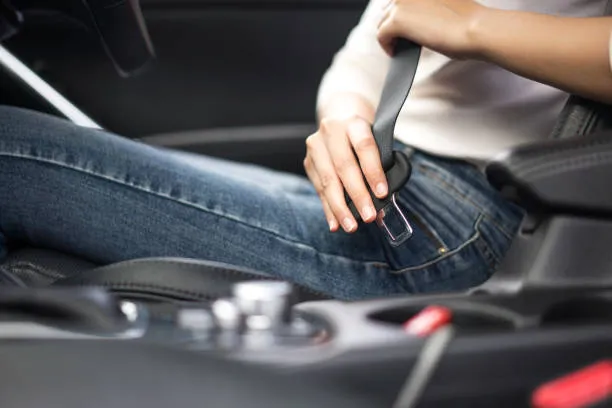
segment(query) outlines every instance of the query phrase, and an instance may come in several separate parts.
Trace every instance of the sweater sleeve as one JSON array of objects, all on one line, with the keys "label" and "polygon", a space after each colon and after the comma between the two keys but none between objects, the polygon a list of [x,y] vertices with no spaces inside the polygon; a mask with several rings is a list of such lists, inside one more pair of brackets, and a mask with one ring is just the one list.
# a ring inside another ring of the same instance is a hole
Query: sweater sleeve
[{"label": "sweater sleeve", "polygon": [[317,103],[317,108],[321,109],[334,95],[341,93],[352,93],[360,95],[375,108],[378,104],[390,62],[390,58],[383,50],[377,40],[377,29],[378,23],[382,16],[385,0],[371,0],[358,24],[350,33],[345,44],[335,55],[331,65],[324,75],[319,87]]}]

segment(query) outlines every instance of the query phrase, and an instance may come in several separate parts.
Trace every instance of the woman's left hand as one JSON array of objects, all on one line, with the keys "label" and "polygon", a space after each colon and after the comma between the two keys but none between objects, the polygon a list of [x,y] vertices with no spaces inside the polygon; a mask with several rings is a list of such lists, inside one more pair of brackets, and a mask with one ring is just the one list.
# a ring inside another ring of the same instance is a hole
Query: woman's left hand
[{"label": "woman's left hand", "polygon": [[453,58],[467,58],[474,57],[477,51],[471,34],[473,27],[487,8],[472,0],[391,0],[386,7],[378,28],[378,40],[387,53],[392,55],[393,46],[396,38],[400,37],[409,39],[425,47]]}]

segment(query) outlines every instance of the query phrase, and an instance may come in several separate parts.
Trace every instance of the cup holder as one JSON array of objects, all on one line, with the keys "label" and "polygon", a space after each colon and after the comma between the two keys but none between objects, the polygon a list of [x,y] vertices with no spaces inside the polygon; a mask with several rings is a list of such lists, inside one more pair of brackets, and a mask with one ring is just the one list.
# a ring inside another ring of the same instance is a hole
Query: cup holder
[{"label": "cup holder", "polygon": [[580,325],[596,324],[607,323],[612,324],[612,299],[603,297],[593,297],[591,298],[583,298],[573,299],[556,304],[546,310],[542,316],[539,323],[543,326]]},{"label": "cup holder", "polygon": [[[455,329],[462,331],[499,331],[514,330],[516,327],[515,323],[510,316],[504,316],[501,310],[499,314],[494,311],[480,310],[476,308],[460,307],[451,306],[452,314],[452,323]],[[414,305],[388,309],[370,314],[369,318],[374,321],[385,324],[400,326],[423,310],[428,306],[422,305],[420,306]]]}]

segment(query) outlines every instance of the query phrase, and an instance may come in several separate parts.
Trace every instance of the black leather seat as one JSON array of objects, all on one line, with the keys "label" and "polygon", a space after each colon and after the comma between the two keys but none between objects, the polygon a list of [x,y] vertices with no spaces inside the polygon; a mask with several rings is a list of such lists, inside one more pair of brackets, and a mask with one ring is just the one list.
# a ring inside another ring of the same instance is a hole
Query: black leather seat
[{"label": "black leather seat", "polygon": [[97,267],[95,263],[53,250],[31,247],[24,247],[9,252],[8,256],[0,265],[0,284],[18,284],[24,286],[44,286],[52,283],[59,279],[63,279]]},{"label": "black leather seat", "polygon": [[[0,284],[36,287],[52,285],[73,286],[97,286],[106,288],[122,296],[147,301],[198,302],[213,300],[230,295],[232,284],[242,281],[272,279],[256,272],[236,266],[207,261],[178,258],[151,258],[127,261],[105,266],[100,266],[88,261],[55,251],[38,248],[23,248],[11,253],[0,267]],[[324,294],[296,285],[295,296],[297,302],[328,299]]]},{"label": "black leather seat", "polygon": [[[248,280],[267,280],[271,278],[241,267],[208,261],[180,258],[157,258],[137,259],[104,266],[100,266],[88,261],[56,251],[38,248],[24,248],[11,252],[0,268],[0,284],[35,287],[52,285],[71,286],[99,286],[125,297],[150,301],[199,302],[217,299],[231,295],[232,284]],[[329,299],[326,295],[296,284],[295,293],[296,301],[301,302],[314,300]]]},{"label": "black leather seat", "polygon": [[[262,275],[257,272],[236,266],[214,262],[181,258],[148,258],[122,262],[76,274],[70,277],[55,281],[53,285],[72,286],[94,286],[103,287],[121,295],[133,299],[182,302],[187,301],[202,302],[230,296],[233,283],[249,280],[272,280],[272,278]],[[329,298],[323,294],[299,285],[295,285],[295,299],[299,302]]]}]

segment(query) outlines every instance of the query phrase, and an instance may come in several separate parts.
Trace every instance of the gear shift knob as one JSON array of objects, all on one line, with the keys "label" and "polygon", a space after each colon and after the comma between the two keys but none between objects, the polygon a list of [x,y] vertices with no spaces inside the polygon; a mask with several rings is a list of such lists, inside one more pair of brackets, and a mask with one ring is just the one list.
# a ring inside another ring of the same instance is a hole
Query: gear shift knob
[{"label": "gear shift knob", "polygon": [[293,290],[292,286],[288,282],[272,281],[248,281],[235,284],[233,288],[234,301],[244,317],[245,330],[276,330],[290,323],[291,305],[291,297]]}]

